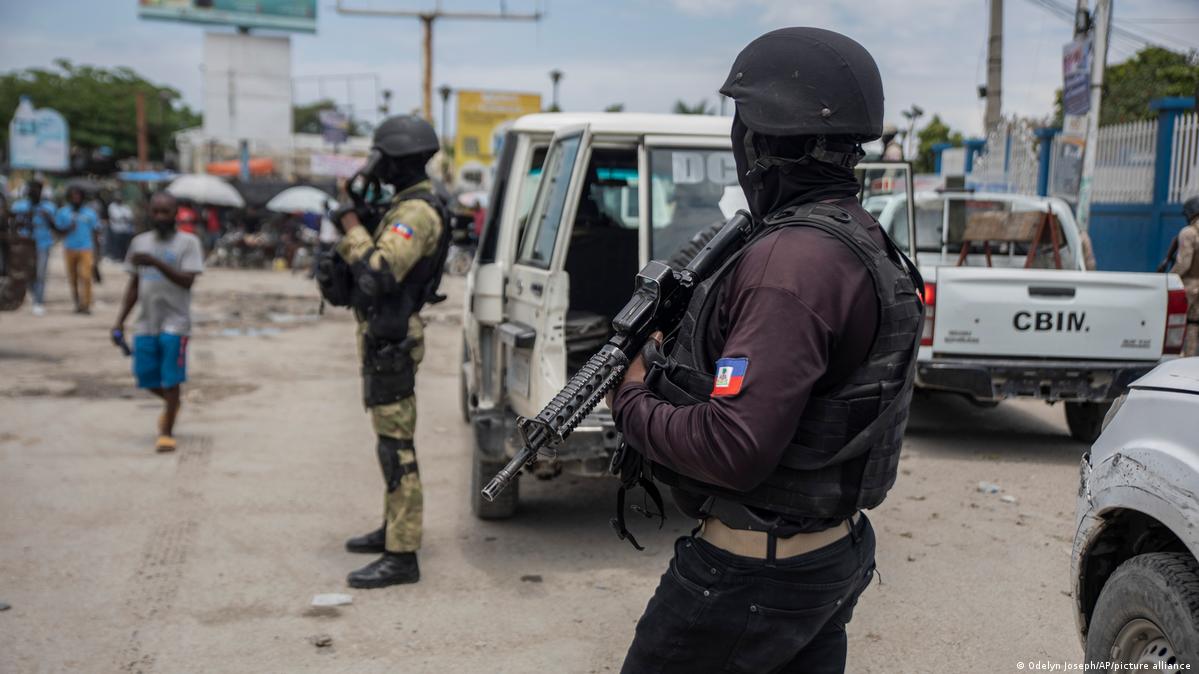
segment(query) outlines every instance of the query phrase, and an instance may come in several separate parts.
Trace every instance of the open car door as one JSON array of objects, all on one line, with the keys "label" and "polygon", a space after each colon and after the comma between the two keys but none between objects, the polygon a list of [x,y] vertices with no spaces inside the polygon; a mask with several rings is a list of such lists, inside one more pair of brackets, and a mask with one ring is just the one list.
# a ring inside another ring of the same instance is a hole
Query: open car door
[{"label": "open car door", "polygon": [[591,133],[586,125],[561,128],[554,136],[547,153],[536,198],[517,245],[505,292],[508,320],[498,327],[505,358],[505,386],[512,409],[519,414],[532,417],[566,382],[565,318],[569,303],[569,280],[563,269],[566,244],[589,158]]},{"label": "open car door", "polygon": [[[917,260],[916,241],[916,226],[914,200],[914,180],[911,162],[889,161],[861,162],[854,168],[860,185],[859,199],[864,209],[876,218],[894,201],[899,201],[898,206],[906,211],[907,237],[906,255],[913,261]],[[894,241],[903,241],[904,237],[897,236],[895,232],[888,232]]]}]

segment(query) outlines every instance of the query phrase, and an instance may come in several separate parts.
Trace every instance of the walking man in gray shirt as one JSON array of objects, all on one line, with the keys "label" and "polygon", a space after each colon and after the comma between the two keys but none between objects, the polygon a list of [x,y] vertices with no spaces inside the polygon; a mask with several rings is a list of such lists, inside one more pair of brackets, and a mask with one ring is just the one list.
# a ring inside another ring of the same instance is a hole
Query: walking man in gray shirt
[{"label": "walking man in gray shirt", "polygon": [[203,253],[199,239],[190,233],[176,231],[175,220],[177,205],[175,197],[160,191],[150,199],[149,213],[152,229],[133,238],[126,257],[126,268],[130,277],[113,333],[114,340],[123,341],[125,319],[140,300],[140,311],[134,326],[133,371],[139,387],[150,391],[164,400],[164,411],[159,420],[157,452],[169,452],[175,450],[174,425],[181,402],[180,386],[186,379],[186,353],[191,324],[190,313],[191,289],[195,279],[203,270]]}]

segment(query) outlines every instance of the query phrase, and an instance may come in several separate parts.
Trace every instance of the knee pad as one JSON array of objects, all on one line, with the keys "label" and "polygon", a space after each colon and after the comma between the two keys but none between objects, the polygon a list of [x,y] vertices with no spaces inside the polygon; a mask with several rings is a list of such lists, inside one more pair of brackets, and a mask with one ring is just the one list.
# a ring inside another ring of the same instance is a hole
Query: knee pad
[{"label": "knee pad", "polygon": [[401,461],[399,452],[404,449],[414,450],[414,442],[410,439],[401,439],[382,436],[377,436],[377,452],[388,492],[393,492],[398,488],[403,477],[408,474],[417,472],[417,465],[415,461],[405,463]]}]

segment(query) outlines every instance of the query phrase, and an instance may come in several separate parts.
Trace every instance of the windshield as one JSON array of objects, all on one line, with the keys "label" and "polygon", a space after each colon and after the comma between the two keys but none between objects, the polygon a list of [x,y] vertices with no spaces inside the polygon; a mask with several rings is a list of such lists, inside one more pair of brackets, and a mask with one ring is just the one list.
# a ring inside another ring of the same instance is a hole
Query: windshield
[{"label": "windshield", "polygon": [[745,200],[737,180],[737,172],[732,153],[729,149],[683,148],[654,147],[649,150],[649,159],[651,182],[650,191],[651,259],[668,259],[698,232],[714,224],[722,223],[739,208],[744,208]]},{"label": "windshield", "polygon": [[[1029,261],[1028,254],[1035,241],[1037,250],[1031,261],[1031,267],[1050,268],[1058,266],[1053,254],[1053,228],[1057,228],[1058,254],[1062,268],[1075,268],[1075,257],[1060,221],[1052,215],[1047,216],[1054,227],[1045,227],[1037,238],[1041,223],[1046,216],[1046,207],[1038,202],[1019,199],[992,199],[933,195],[923,196],[918,193],[915,206],[917,249],[920,253],[944,254],[942,260],[954,261],[960,253],[963,241],[971,241],[968,264],[985,264],[986,248],[990,248],[992,266],[1022,266]],[[887,202],[877,217],[881,225],[901,248],[907,249],[908,239],[906,197],[898,194]]]}]

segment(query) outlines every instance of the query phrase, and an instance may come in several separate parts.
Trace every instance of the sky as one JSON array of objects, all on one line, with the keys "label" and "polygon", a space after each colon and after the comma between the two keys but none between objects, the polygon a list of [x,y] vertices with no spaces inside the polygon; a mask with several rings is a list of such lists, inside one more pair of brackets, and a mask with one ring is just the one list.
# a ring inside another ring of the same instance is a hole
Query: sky
[{"label": "sky", "polygon": [[[561,69],[560,104],[569,111],[596,111],[616,102],[634,112],[669,112],[675,100],[720,102],[716,93],[739,49],[760,34],[787,25],[811,25],[839,31],[859,41],[873,54],[883,75],[887,121],[904,127],[900,112],[915,103],[926,111],[925,123],[934,113],[969,136],[981,133],[984,106],[976,91],[985,79],[988,4],[981,0],[505,0],[509,13],[540,9],[546,14],[539,23],[441,19],[435,26],[434,86],[539,92],[548,106],[550,92],[549,70]],[[210,27],[138,19],[136,0],[0,0],[0,71],[49,66],[58,58],[101,66],[129,66],[151,80],[178,88],[191,108],[202,106],[202,33]],[[335,0],[318,0],[318,33],[292,35],[293,97],[300,103],[325,95],[373,121],[379,89],[393,90],[392,112],[407,112],[420,106],[421,29],[418,20],[338,15]],[[1028,0],[1005,0],[1003,113],[1036,118],[1051,116],[1055,89],[1061,86],[1061,47],[1071,39],[1072,25]],[[1199,47],[1199,0],[1114,0],[1116,24],[1178,49]],[[351,7],[429,10],[438,0],[341,0]],[[439,0],[446,11],[498,10],[502,0]],[[1114,40],[1108,62],[1123,61],[1135,52],[1135,42]],[[343,75],[356,75],[348,89]],[[433,111],[440,124],[440,100]],[[317,77],[326,75],[323,91]]]}]

